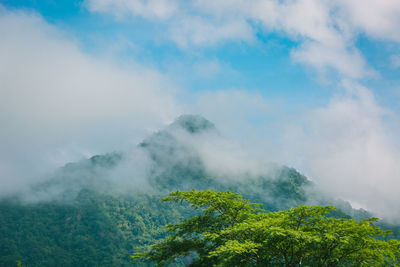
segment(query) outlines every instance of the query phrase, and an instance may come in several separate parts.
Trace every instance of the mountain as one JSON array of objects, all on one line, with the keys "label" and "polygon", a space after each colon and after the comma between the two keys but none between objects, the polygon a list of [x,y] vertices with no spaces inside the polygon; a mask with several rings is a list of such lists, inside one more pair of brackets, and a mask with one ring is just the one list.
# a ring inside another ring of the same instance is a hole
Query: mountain
[{"label": "mountain", "polygon": [[[263,203],[263,208],[272,211],[284,209],[301,204],[318,202],[312,183],[295,169],[274,164],[264,164],[244,166],[233,166],[235,171],[227,170],[222,160],[234,154],[231,150],[216,157],[223,150],[231,147],[213,124],[200,116],[184,115],[168,126],[144,139],[138,146],[127,152],[118,152],[95,156],[85,160],[68,164],[56,171],[43,182],[32,187],[29,191],[16,196],[0,199],[0,266],[15,266],[18,259],[25,266],[148,266],[143,263],[130,261],[130,256],[133,252],[142,251],[150,244],[165,237],[163,225],[193,215],[193,211],[184,206],[163,203],[159,200],[172,190],[207,189],[211,188],[220,191],[231,190],[239,192],[252,201]],[[349,204],[343,201],[334,216],[342,216],[369,217],[367,212],[353,210]],[[240,161],[235,161],[239,165]]]}]

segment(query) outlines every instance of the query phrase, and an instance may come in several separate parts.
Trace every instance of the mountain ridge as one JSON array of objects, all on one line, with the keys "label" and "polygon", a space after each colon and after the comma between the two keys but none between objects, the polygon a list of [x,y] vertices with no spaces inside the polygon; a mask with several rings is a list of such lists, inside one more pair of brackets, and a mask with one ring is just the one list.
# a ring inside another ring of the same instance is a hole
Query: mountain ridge
[{"label": "mountain ridge", "polygon": [[[16,260],[21,260],[25,266],[100,266],[109,265],[128,266],[148,266],[142,263],[131,262],[128,256],[135,252],[142,251],[149,245],[165,237],[164,225],[194,215],[187,207],[173,206],[160,202],[160,198],[164,196],[170,191],[193,189],[213,189],[219,191],[231,190],[239,192],[253,201],[262,203],[265,209],[271,211],[284,209],[313,201],[312,197],[313,183],[292,167],[282,166],[269,167],[269,172],[264,174],[243,173],[241,179],[232,179],[225,174],[214,175],[207,167],[195,143],[207,141],[204,137],[211,138],[220,138],[218,131],[212,123],[200,116],[186,115],[180,117],[170,125],[144,139],[135,149],[133,154],[117,152],[94,156],[76,163],[70,163],[61,168],[47,181],[33,188],[31,193],[33,197],[22,202],[5,199],[0,200],[0,265],[12,266]],[[135,168],[142,168],[144,164],[144,177],[129,183],[137,174]],[[344,211],[338,210],[333,216],[350,216]],[[126,179],[119,180],[114,176],[128,175]],[[145,158],[144,163],[140,161]]]}]

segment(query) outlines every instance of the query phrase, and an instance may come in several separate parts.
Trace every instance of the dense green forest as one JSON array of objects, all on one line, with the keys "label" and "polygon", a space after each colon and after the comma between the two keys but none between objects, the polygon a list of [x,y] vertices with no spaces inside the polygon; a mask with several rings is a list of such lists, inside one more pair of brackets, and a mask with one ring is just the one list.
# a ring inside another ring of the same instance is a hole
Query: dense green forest
[{"label": "dense green forest", "polygon": [[309,206],[301,205],[284,211],[268,212],[260,208],[258,203],[252,203],[248,200],[242,198],[241,194],[229,191],[223,192],[217,192],[213,190],[194,190],[187,191],[179,191],[171,192],[163,201],[182,203],[188,203],[193,209],[202,210],[200,214],[166,226],[166,231],[171,234],[165,239],[152,245],[148,251],[134,254],[132,258],[157,263],[157,266],[166,266],[186,261],[187,266],[328,266],[400,266],[400,241],[395,239],[383,240],[391,232],[381,230],[380,226],[375,225],[377,218],[368,218],[364,220],[357,221],[351,218],[336,218],[330,215],[335,208],[328,206]]},{"label": "dense green forest", "polygon": [[[336,202],[328,197],[320,197],[309,180],[293,168],[271,164],[266,174],[243,173],[241,179],[231,179],[217,175],[207,169],[200,155],[184,140],[191,137],[195,141],[206,134],[218,137],[219,133],[211,122],[197,116],[183,116],[166,128],[148,137],[137,148],[150,160],[145,179],[141,178],[136,186],[128,185],[124,186],[125,180],[118,183],[115,177],[122,174],[118,168],[131,160],[129,153],[121,152],[95,156],[89,159],[74,163],[70,163],[49,176],[46,181],[35,185],[28,191],[15,196],[3,197],[0,201],[0,266],[15,266],[18,260],[22,262],[22,266],[144,266],[153,264],[130,260],[132,253],[145,251],[149,245],[166,238],[164,225],[181,221],[198,213],[187,205],[176,205],[160,202],[161,198],[172,190],[213,189],[217,191],[229,190],[239,192],[246,198],[262,204],[262,208],[268,211],[277,211],[309,203],[334,205],[338,208],[332,215],[336,217],[364,219],[371,215],[363,210],[354,210],[346,201]],[[397,227],[386,225],[396,231]]]}]

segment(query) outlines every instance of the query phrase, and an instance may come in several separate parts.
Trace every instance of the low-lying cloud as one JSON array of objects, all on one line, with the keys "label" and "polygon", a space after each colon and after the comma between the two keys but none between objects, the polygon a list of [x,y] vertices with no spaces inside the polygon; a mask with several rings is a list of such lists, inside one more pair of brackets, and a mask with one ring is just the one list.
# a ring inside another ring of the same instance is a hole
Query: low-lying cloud
[{"label": "low-lying cloud", "polygon": [[398,117],[388,110],[381,107],[376,101],[371,91],[359,85],[345,85],[345,91],[339,96],[333,98],[327,106],[308,111],[297,124],[289,125],[286,132],[287,143],[286,151],[292,151],[293,163],[303,167],[322,190],[336,196],[350,201],[354,204],[372,210],[380,216],[400,218],[399,208],[400,198],[398,191],[400,184],[400,153],[398,137]]},{"label": "low-lying cloud", "polygon": [[138,142],[144,136],[170,121],[180,113],[175,101],[176,87],[158,71],[137,66],[122,68],[110,62],[89,56],[80,51],[78,43],[71,41],[68,34],[48,24],[37,14],[27,12],[11,11],[0,8],[0,126],[0,173],[1,193],[10,192],[29,184],[32,177],[39,176],[52,167],[59,166],[69,161],[99,153],[110,151]]},{"label": "low-lying cloud", "polygon": [[[17,192],[43,179],[43,174],[69,161],[138,144],[146,135],[166,125],[183,112],[201,114],[221,128],[221,134],[234,141],[223,141],[206,136],[193,146],[202,156],[207,167],[212,171],[232,175],[247,171],[263,171],[264,162],[273,161],[293,166],[309,175],[321,189],[335,196],[343,198],[375,212],[380,216],[399,218],[398,205],[400,198],[396,191],[400,184],[400,151],[398,139],[397,116],[379,104],[370,90],[352,82],[344,83],[327,105],[288,115],[273,108],[273,99],[265,99],[262,95],[238,90],[202,92],[194,96],[190,107],[177,97],[175,83],[156,70],[140,67],[122,68],[111,62],[87,55],[80,50],[78,44],[70,39],[68,34],[50,25],[37,15],[32,13],[8,11],[3,8],[0,12],[0,98],[0,195]],[[337,28],[325,25],[324,18],[312,17],[309,22],[311,28],[293,21],[278,23],[295,38],[306,39],[304,46],[293,52],[295,57],[307,57],[305,51],[315,54],[321,50],[324,57],[334,50],[346,60],[353,61],[348,65],[342,61],[343,67],[333,65],[339,56],[312,62],[313,66],[332,66],[349,77],[362,77],[368,68],[357,50],[353,48],[345,31],[337,32]],[[114,178],[123,186],[130,178],[130,171],[142,176],[146,173],[146,159],[138,152],[134,152],[131,161],[138,162],[144,168],[138,169],[128,161],[118,169]],[[390,25],[386,25],[382,34],[352,13],[348,19],[352,21],[350,32],[360,29],[377,38],[386,38],[398,42],[397,35],[388,37],[393,30]],[[225,6],[221,1],[212,6],[209,1],[197,1],[202,9],[212,8],[212,14],[221,14],[222,18],[243,18],[243,12]],[[306,3],[325,10],[327,2],[294,1],[286,5],[270,2],[282,9],[296,11],[294,3]],[[378,14],[389,14],[386,19],[396,21],[396,9],[388,5]],[[155,19],[168,19],[168,11],[160,10]],[[149,17],[147,7],[142,7],[143,16]],[[266,27],[277,27],[272,20]],[[325,47],[327,41],[334,47]],[[314,33],[309,32],[313,27],[317,27]],[[238,0],[239,7],[245,3]],[[249,12],[248,6],[243,11]]]}]

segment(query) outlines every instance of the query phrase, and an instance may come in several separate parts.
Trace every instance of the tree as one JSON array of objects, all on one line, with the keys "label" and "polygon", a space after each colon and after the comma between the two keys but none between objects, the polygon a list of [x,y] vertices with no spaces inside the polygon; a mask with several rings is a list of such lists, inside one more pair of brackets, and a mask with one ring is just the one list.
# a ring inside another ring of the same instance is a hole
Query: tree
[{"label": "tree", "polygon": [[156,262],[158,266],[164,266],[177,261],[189,260],[189,266],[364,266],[368,265],[379,266],[400,266],[400,242],[396,240],[385,241],[381,238],[388,235],[391,231],[384,231],[374,224],[378,219],[372,218],[358,222],[352,219],[334,218],[328,215],[334,208],[329,206],[325,207],[317,206],[301,206],[287,210],[269,213],[259,208],[259,204],[251,203],[243,198],[239,193],[229,192],[216,192],[212,190],[201,191],[193,190],[173,192],[162,201],[186,202],[194,209],[200,210],[199,215],[184,220],[176,224],[170,224],[166,226],[166,230],[170,235],[167,239],[157,244],[152,245],[149,251],[132,255],[132,259],[139,259]]}]

